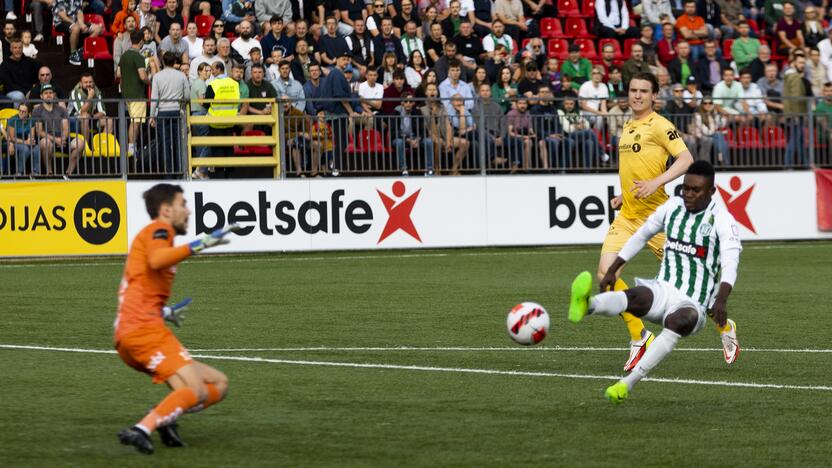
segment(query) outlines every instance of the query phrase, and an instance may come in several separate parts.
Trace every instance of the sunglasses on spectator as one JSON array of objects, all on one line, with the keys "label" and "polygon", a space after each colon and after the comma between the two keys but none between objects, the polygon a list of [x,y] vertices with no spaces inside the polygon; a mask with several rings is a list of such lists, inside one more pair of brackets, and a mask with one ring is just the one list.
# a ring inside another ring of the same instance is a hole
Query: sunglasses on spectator
[{"label": "sunglasses on spectator", "polygon": [[707,102],[703,102],[703,105],[713,105],[713,102],[711,102],[705,101]]},{"label": "sunglasses on spectator", "polygon": [[225,25],[221,23],[217,23],[213,25],[214,28],[218,27],[222,27]]},{"label": "sunglasses on spectator", "polygon": [[382,4],[373,4],[374,8],[382,8],[385,6]]}]

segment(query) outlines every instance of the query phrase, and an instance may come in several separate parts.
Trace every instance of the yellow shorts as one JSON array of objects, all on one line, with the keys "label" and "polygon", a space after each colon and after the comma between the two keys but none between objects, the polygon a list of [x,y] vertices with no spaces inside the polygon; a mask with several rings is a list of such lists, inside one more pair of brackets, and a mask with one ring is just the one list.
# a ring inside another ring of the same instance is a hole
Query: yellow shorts
[{"label": "yellow shorts", "polygon": [[[617,216],[611,225],[603,244],[601,253],[618,253],[622,249],[626,242],[630,239],[646,220],[638,220],[628,219],[621,216]],[[648,241],[648,246],[657,258],[661,261],[663,257],[663,248],[665,241],[665,237],[664,233],[658,233],[653,238]]]},{"label": "yellow shorts", "polygon": [[147,107],[146,102],[142,101],[143,102],[130,102],[128,110],[129,110],[129,115],[134,122],[139,123],[144,123],[147,113]]}]

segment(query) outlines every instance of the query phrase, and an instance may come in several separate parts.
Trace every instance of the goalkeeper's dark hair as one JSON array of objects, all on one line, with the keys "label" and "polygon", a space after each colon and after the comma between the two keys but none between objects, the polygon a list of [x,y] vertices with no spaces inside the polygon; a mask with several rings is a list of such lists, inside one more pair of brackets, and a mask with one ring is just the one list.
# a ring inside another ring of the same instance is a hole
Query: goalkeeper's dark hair
[{"label": "goalkeeper's dark hair", "polygon": [[158,184],[144,192],[143,197],[146,204],[146,210],[152,219],[157,219],[161,205],[173,203],[175,198],[178,193],[184,193],[182,187],[177,185],[162,183],[164,184]]},{"label": "goalkeeper's dark hair", "polygon": [[698,175],[705,177],[708,181],[711,187],[713,187],[715,183],[715,171],[713,166],[710,162],[703,160],[697,160],[688,167],[687,174]]}]

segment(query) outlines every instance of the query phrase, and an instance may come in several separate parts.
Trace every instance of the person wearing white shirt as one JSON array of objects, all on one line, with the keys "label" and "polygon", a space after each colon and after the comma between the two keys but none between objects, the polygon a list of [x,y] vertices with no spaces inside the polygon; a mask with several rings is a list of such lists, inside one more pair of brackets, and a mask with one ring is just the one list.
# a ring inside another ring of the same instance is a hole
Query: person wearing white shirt
[{"label": "person wearing white shirt", "polygon": [[184,39],[188,46],[189,47],[188,54],[189,59],[192,60],[202,55],[202,51],[203,39],[197,36],[198,31],[197,26],[194,22],[189,22],[186,29],[187,36]]},{"label": "person wearing white shirt", "polygon": [[603,75],[603,68],[597,65],[592,68],[591,75],[591,80],[584,82],[579,89],[578,93],[580,101],[581,114],[591,123],[594,128],[599,129],[603,128],[604,122],[603,116],[607,115],[607,102],[609,98],[609,91],[607,86],[601,82]]},{"label": "person wearing white shirt", "polygon": [[598,30],[597,35],[606,38],[635,38],[639,36],[638,28],[629,26],[630,19],[628,9],[625,1],[617,0],[598,0],[595,5],[597,20],[596,26]]},{"label": "person wearing white shirt", "polygon": [[827,38],[820,41],[817,45],[817,47],[820,53],[820,63],[829,68],[832,66],[832,28],[829,28],[827,32],[828,36]]},{"label": "person wearing white shirt", "polygon": [[424,57],[425,52],[423,42],[417,35],[417,31],[418,29],[414,21],[408,21],[405,26],[405,30],[401,37],[401,43],[405,56],[409,57],[414,50],[419,50]]},{"label": "person wearing white shirt", "polygon": [[492,23],[492,32],[482,38],[483,49],[487,52],[488,57],[493,57],[497,44],[505,46],[508,56],[513,57],[515,52],[513,48],[514,44],[512,37],[504,33],[505,29],[505,26],[501,20],[495,19]]},{"label": "person wearing white shirt", "polygon": [[764,97],[761,90],[757,84],[752,82],[752,76],[749,69],[745,69],[741,72],[740,79],[741,89],[739,97],[735,104],[735,108],[741,115],[741,119],[744,123],[749,125],[754,123],[754,119],[763,117],[768,113],[768,109],[764,101]]},{"label": "person wearing white shirt", "polygon": [[252,26],[249,21],[243,20],[240,24],[240,36],[232,42],[231,46],[245,59],[249,59],[249,53],[252,48],[256,47],[262,50],[262,46],[258,40],[253,38],[252,31]]},{"label": "person wearing white shirt", "polygon": [[360,103],[363,115],[371,115],[376,113],[381,109],[384,93],[384,89],[383,85],[377,82],[378,74],[377,70],[370,68],[366,74],[366,81],[359,84],[358,91],[358,95],[360,99]]}]

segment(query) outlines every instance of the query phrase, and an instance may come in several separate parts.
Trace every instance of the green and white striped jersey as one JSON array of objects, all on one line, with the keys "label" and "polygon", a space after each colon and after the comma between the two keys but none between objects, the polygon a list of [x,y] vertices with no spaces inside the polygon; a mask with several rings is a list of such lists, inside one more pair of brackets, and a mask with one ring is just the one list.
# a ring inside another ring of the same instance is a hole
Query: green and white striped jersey
[{"label": "green and white striped jersey", "polygon": [[700,213],[692,213],[687,210],[681,197],[672,197],[653,213],[619,253],[623,260],[628,260],[638,252],[651,237],[664,230],[666,238],[662,263],[656,279],[665,281],[706,309],[711,308],[719,282],[725,282],[733,286],[736,276],[740,253],[742,249],[737,223],[728,211],[714,200]]}]

